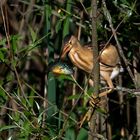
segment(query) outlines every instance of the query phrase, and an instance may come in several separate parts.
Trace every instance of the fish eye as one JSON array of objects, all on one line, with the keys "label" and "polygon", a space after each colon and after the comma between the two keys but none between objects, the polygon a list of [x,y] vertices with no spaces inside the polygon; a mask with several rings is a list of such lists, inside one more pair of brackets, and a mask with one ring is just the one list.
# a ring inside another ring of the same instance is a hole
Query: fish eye
[{"label": "fish eye", "polygon": [[62,66],[61,68],[60,66],[60,70],[63,70]]}]

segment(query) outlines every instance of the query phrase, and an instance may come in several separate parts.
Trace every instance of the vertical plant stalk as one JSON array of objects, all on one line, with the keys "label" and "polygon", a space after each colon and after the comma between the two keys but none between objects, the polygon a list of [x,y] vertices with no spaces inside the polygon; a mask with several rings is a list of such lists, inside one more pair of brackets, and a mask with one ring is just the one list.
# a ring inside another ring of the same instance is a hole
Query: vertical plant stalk
[{"label": "vertical plant stalk", "polygon": [[[94,87],[94,95],[97,97],[99,94],[99,68],[98,53],[97,37],[97,2],[96,0],[92,0],[91,2],[92,14],[92,38],[93,54],[93,67],[94,65],[92,73],[94,76],[93,75]],[[95,111],[92,116],[90,122],[90,127],[89,125],[90,129],[89,127],[91,133],[94,134],[98,133],[96,131],[96,126],[97,128],[96,124],[97,112]],[[96,138],[95,137],[89,133],[89,135],[88,140],[92,140]]]},{"label": "vertical plant stalk", "polygon": [[[47,109],[48,107],[47,115],[49,119],[49,123],[55,123],[54,119],[55,120],[52,116],[55,112],[56,110],[56,84],[54,76],[51,72],[50,74],[49,72],[48,77],[46,82],[47,90],[45,89],[43,90],[48,92],[47,93],[47,94],[46,96],[46,92],[44,92],[44,98],[48,97],[47,98],[49,103],[50,102],[52,104],[48,104]],[[46,34],[50,34],[49,33],[51,29],[51,12],[52,10],[51,5],[47,4],[46,3],[44,11],[45,15],[45,23],[46,21],[45,29],[44,29]],[[49,56],[48,54],[48,63],[49,65],[52,61],[53,63],[54,57],[54,48],[52,46],[50,42],[50,36],[47,36],[46,38],[47,42],[48,52]],[[49,3],[49,1],[47,0],[45,1]],[[44,105],[47,105],[45,103],[44,103]],[[44,114],[44,118],[46,117]],[[46,107],[44,106],[44,107],[45,109]]]},{"label": "vertical plant stalk", "polygon": [[[126,130],[127,128],[125,126],[124,120],[125,122],[124,117],[124,104],[123,104],[124,102],[124,98],[123,91],[118,91],[119,99],[120,111],[120,115],[121,125],[122,123],[120,133],[122,137],[125,137],[126,135]],[[119,87],[122,87],[122,81],[123,83],[122,79],[122,75],[119,75],[118,80]],[[127,102],[127,109],[126,109],[128,112],[127,116],[129,113],[129,102]],[[127,126],[129,126],[128,124]],[[128,116],[127,117],[128,119]]]},{"label": "vertical plant stalk", "polygon": [[[137,135],[139,138],[140,134],[140,96],[137,96],[136,99],[136,111],[137,125]],[[135,69],[134,68],[134,73],[135,79],[137,83],[137,87],[135,88],[139,88],[140,86],[140,73],[137,73],[139,72]],[[134,57],[133,63],[134,67],[137,67],[137,65],[136,61],[140,61],[138,60]],[[140,50],[139,51],[140,53]]]},{"label": "vertical plant stalk", "polygon": [[[8,20],[7,22],[8,18],[6,17],[8,15],[6,13],[6,16],[4,14],[3,7],[4,2],[3,4],[1,0],[0,2],[0,7],[3,21],[4,25],[4,28],[5,32],[8,45],[9,49],[10,47],[10,39],[9,32],[7,24],[8,24]],[[6,9],[5,12],[7,12]]]},{"label": "vertical plant stalk", "polygon": [[[76,84],[73,84],[72,95],[76,95]],[[78,40],[80,40],[81,32],[81,26],[79,26],[78,29]],[[79,69],[75,68],[74,76],[76,80],[78,75],[78,70]],[[81,11],[80,14],[80,18],[82,19],[83,17],[83,11]],[[75,99],[72,100],[72,105],[76,104],[75,103]],[[80,24],[82,24],[82,20],[80,22]]]},{"label": "vertical plant stalk", "polygon": [[[136,101],[136,110],[137,124],[137,135],[139,138],[140,134],[140,96],[137,96]],[[137,75],[137,79],[139,79],[140,81],[140,73],[138,77]]]},{"label": "vertical plant stalk", "polygon": [[94,59],[93,63],[93,67],[94,65],[92,73],[94,76],[93,75],[94,84],[95,96],[98,96],[99,92],[99,81],[100,83],[99,78],[99,69],[100,71],[99,66],[99,62],[98,55],[99,55],[98,51],[97,36],[97,2],[96,0],[92,0],[92,7],[91,5],[92,9],[92,38],[93,54],[93,61]]},{"label": "vertical plant stalk", "polygon": [[[63,35],[63,39],[68,33],[69,35],[69,30],[70,24],[69,19],[69,15],[67,15],[67,17],[64,22]],[[71,3],[72,1],[71,0],[67,0],[66,9],[67,12],[70,13],[71,13]]]}]

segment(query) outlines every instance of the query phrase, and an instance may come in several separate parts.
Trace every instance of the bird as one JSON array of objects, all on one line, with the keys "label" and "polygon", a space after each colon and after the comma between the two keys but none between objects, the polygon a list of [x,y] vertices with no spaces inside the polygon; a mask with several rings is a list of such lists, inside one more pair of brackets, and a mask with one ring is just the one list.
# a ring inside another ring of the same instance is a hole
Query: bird
[{"label": "bird", "polygon": [[[70,36],[65,39],[64,38],[64,43],[60,57],[61,60],[65,60],[66,56],[68,56],[68,57],[73,64],[73,65],[87,73],[91,74],[94,67],[94,65],[96,62],[97,61],[93,59],[93,50],[91,47],[83,46],[81,44],[79,40],[73,35]],[[109,88],[109,90],[102,94],[110,93],[113,90],[114,86],[112,81],[120,72],[120,64],[119,55],[117,50],[115,46],[111,44],[108,44],[104,49],[100,51],[99,56],[100,73],[101,79],[105,81]],[[93,82],[94,84],[94,81]]]},{"label": "bird", "polygon": [[[96,96],[93,93],[91,96],[89,103],[91,105],[89,109],[80,122],[80,129],[86,119],[89,123],[89,121],[91,118],[91,114],[92,114],[94,110],[93,108],[100,102],[100,98],[104,96],[105,96],[113,91],[114,87],[112,80],[116,77],[117,77],[120,72],[123,72],[122,67],[120,64],[120,61],[119,54],[115,46],[111,44],[107,44],[99,53],[99,58],[98,56],[99,61],[100,71],[100,83],[102,83],[102,82],[107,84],[108,88],[107,90],[103,91]],[[69,36],[67,36],[64,40],[64,41],[61,53],[60,58],[63,62],[67,56],[73,65],[91,75],[92,77],[92,71],[97,60],[94,60],[92,47],[90,47],[86,45],[82,46],[79,40],[73,35]],[[94,86],[94,81],[91,79],[89,79],[90,83],[90,85]]]}]

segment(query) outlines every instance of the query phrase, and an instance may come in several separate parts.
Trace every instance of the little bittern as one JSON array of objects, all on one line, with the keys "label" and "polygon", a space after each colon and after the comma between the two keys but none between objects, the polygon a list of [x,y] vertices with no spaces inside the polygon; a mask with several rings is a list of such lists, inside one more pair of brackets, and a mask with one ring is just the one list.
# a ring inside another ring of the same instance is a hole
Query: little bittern
[{"label": "little bittern", "polygon": [[[91,73],[94,66],[93,65],[93,52],[92,48],[81,46],[80,42],[78,40],[75,36],[71,36],[64,44],[62,51],[61,58],[63,60],[67,54],[73,64],[80,69],[81,69],[88,73]],[[110,89],[109,92],[114,88],[112,81],[112,79],[118,75],[119,73],[119,65],[118,67],[119,61],[119,56],[116,47],[110,44],[101,52],[101,53],[99,57],[100,67],[100,74],[103,80],[106,82]]]},{"label": "little bittern", "polygon": [[[60,56],[62,60],[66,57],[64,56],[68,56],[71,61],[74,65],[80,69],[81,69],[90,74],[91,73],[94,66],[93,64],[96,63],[96,60],[93,60],[93,52],[92,48],[86,47],[81,45],[77,38],[75,36],[71,36],[68,40],[64,42],[64,46],[63,47],[61,56]],[[119,62],[119,56],[116,47],[110,44],[107,46],[102,50],[101,49],[99,57],[100,71],[101,80],[105,81],[109,87],[109,89],[99,94],[99,98],[106,95],[112,91],[114,87],[113,84],[112,79],[113,79],[118,75],[120,71]],[[95,96],[93,94],[91,98],[92,98],[89,102],[92,107],[90,107],[83,119],[82,119],[80,123],[80,127],[81,127],[84,121],[87,120],[89,121],[93,112],[93,108],[95,107],[97,97],[93,97]],[[95,83],[91,80],[92,82],[90,83]]]}]

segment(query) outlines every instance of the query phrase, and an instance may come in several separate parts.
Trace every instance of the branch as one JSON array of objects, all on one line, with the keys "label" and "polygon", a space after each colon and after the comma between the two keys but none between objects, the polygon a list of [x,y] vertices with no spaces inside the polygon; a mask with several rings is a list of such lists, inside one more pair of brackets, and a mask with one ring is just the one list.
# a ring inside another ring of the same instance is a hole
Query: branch
[{"label": "branch", "polygon": [[[94,86],[94,93],[95,91],[94,95],[97,96],[98,96],[99,92],[99,85],[100,81],[99,72],[100,68],[99,70],[99,64],[98,55],[99,55],[98,51],[97,36],[97,24],[96,26],[97,22],[97,0],[92,0],[91,4],[92,12],[92,38],[93,54],[93,66],[92,75],[95,75],[93,76]],[[97,124],[96,126],[96,121],[97,115],[95,111],[91,117],[90,122],[90,123],[89,127],[91,134],[89,132],[89,135],[88,140],[92,140],[96,138],[94,137],[96,136],[90,135],[94,133],[94,134],[98,133],[96,131]],[[91,106],[90,108],[93,110],[93,109]]]},{"label": "branch", "polygon": [[99,66],[99,61],[98,57],[99,53],[98,51],[97,36],[97,24],[96,26],[97,22],[97,4],[96,0],[92,0],[92,6],[91,4],[92,8],[92,38],[93,54],[93,66],[92,75],[95,75],[93,76],[94,86],[94,93],[95,91],[94,95],[97,96],[98,96],[99,92],[99,86],[100,82],[99,73],[100,75],[99,70],[100,67]]},{"label": "branch", "polygon": [[[127,88],[118,86],[116,88],[112,88],[114,89],[112,90],[125,92],[126,95],[126,91],[128,93],[131,93],[133,95],[140,96],[140,88],[134,89]],[[99,97],[102,97],[108,95],[106,94],[99,94]],[[107,88],[107,90],[111,88],[106,87],[104,88],[100,89],[102,90],[106,90]]]}]

